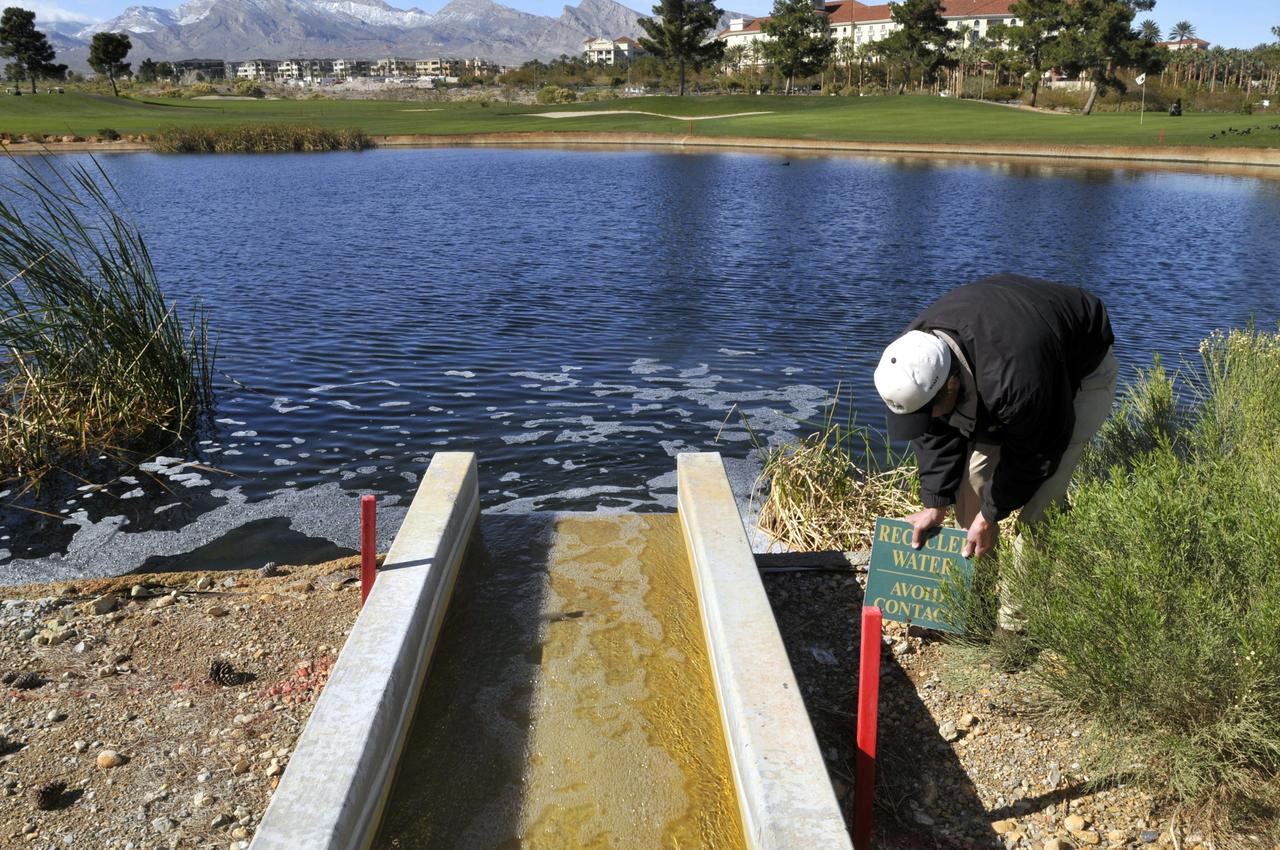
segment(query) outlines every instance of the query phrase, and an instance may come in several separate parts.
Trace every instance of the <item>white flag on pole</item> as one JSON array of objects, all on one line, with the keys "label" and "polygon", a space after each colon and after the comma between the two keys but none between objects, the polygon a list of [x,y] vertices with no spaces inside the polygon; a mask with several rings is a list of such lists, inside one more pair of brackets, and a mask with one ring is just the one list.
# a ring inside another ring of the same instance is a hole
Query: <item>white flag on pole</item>
[{"label": "white flag on pole", "polygon": [[1140,86],[1145,84],[1146,76],[1148,76],[1144,73],[1136,77],[1135,82]]}]

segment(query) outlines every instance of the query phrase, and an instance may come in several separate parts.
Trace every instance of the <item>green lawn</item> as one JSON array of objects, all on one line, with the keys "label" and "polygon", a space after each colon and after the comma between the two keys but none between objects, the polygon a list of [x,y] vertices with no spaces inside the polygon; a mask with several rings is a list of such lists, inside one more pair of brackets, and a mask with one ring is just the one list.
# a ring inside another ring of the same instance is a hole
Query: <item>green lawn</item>
[{"label": "green lawn", "polygon": [[[608,110],[647,111],[676,116],[724,115],[741,112],[766,112],[770,114],[697,121],[692,124],[694,135],[912,142],[1098,145],[1155,145],[1163,128],[1165,145],[1280,147],[1280,114],[1195,114],[1173,119],[1160,113],[1149,113],[1141,125],[1137,114],[1102,113],[1089,116],[1033,113],[990,104],[925,97],[876,97],[860,98],[753,96],[747,95],[686,98],[653,97],[553,106],[523,106],[363,100],[279,100],[237,101],[135,100],[72,93],[0,98],[0,132],[91,135],[106,127],[125,133],[148,132],[171,126],[280,122],[335,127],[357,127],[371,134],[452,134],[540,130],[687,134],[690,121],[637,114],[558,119],[530,117],[529,113]],[[1248,136],[1222,133],[1228,128],[1255,128]]]}]

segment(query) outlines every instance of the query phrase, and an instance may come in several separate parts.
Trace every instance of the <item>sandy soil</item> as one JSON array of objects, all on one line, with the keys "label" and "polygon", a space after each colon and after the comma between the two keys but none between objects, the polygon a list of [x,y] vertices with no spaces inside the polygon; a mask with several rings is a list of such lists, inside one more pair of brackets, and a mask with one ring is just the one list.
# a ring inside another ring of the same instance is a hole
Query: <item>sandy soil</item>
[{"label": "sandy soil", "polygon": [[[351,559],[291,570],[272,579],[251,572],[167,574],[58,585],[7,588],[0,618],[0,672],[37,672],[42,685],[20,690],[20,680],[5,683],[0,709],[0,847],[154,848],[246,846],[357,612],[356,561]],[[38,810],[32,789],[57,780],[67,784],[49,810]],[[209,679],[213,659],[228,661],[234,673],[223,685]]]},{"label": "sandy soil", "polygon": [[[8,588],[0,605],[0,675],[38,673],[37,688],[10,678],[0,691],[0,846],[41,848],[246,848],[358,610],[357,560],[345,559],[265,577],[253,572],[167,574]],[[1123,782],[1090,786],[1084,719],[1053,712],[1028,676],[1000,672],[940,643],[935,636],[887,623],[883,646],[875,846],[881,850],[956,850],[960,848],[1174,848],[1184,850],[1280,850],[1279,835],[1208,835],[1193,812],[1179,812]],[[858,615],[865,576],[849,571],[764,571],[764,582],[838,797],[851,816],[855,750]],[[38,809],[33,789],[56,780],[67,784],[48,810]],[[225,659],[234,674],[224,685],[210,680],[210,662]]]}]

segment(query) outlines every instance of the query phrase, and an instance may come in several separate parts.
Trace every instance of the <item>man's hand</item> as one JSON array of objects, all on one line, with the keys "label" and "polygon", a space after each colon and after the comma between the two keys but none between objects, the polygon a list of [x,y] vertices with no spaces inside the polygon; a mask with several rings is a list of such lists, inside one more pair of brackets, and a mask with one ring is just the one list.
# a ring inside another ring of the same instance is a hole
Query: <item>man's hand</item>
[{"label": "man's hand", "polygon": [[926,533],[932,529],[940,526],[945,521],[949,507],[937,508],[928,507],[919,512],[908,516],[903,519],[912,525],[913,530],[912,537],[912,547],[918,549],[922,547]]},{"label": "man's hand", "polygon": [[979,512],[968,529],[967,538],[961,553],[964,558],[979,558],[994,550],[998,538],[999,528],[998,524],[990,523],[983,514]]}]

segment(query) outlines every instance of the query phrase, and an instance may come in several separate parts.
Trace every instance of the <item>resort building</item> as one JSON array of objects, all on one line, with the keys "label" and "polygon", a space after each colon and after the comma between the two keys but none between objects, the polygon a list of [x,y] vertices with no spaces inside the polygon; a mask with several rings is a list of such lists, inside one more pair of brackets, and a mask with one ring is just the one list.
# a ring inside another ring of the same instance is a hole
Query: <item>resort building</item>
[{"label": "resort building", "polygon": [[1210,42],[1202,39],[1194,38],[1185,38],[1183,39],[1158,42],[1158,46],[1164,47],[1171,51],[1188,50],[1203,50],[1207,51],[1210,47]]},{"label": "resort building", "polygon": [[416,76],[416,64],[414,60],[399,58],[378,59],[372,66],[372,75],[392,78]]},{"label": "resort building", "polygon": [[320,59],[291,59],[280,62],[277,68],[276,75],[276,81],[313,81],[334,76],[334,60]]},{"label": "resort building", "polygon": [[610,40],[606,38],[592,38],[584,41],[584,57],[588,62],[612,65],[627,63],[643,53],[639,44],[634,40],[625,36]]},{"label": "resort building", "polygon": [[368,60],[336,59],[333,63],[332,73],[336,80],[344,80],[369,76],[371,71],[371,64]]},{"label": "resort building", "polygon": [[[890,5],[869,5],[853,0],[826,2],[818,1],[816,5],[826,13],[832,36],[839,40],[852,39],[857,44],[867,44],[882,40],[899,27],[892,19]],[[989,37],[990,28],[998,24],[1015,25],[1017,20],[1008,9],[1012,0],[942,0],[942,15],[949,28],[956,30],[967,26],[968,40],[973,41]],[[716,34],[728,49],[739,45],[745,47],[748,63],[762,63],[756,43],[768,39],[761,27],[768,17],[756,18],[733,18],[727,28]]]},{"label": "resort building", "polygon": [[449,58],[418,59],[415,64],[415,72],[418,77],[442,78],[449,77],[457,77],[461,75],[463,65],[460,60]]},{"label": "resort building", "polygon": [[486,77],[495,76],[503,72],[503,68],[494,62],[477,57],[465,60],[464,65],[464,71],[466,76]]},{"label": "resort building", "polygon": [[276,60],[256,59],[237,63],[235,75],[237,79],[244,79],[258,81],[274,81],[279,64]]}]

